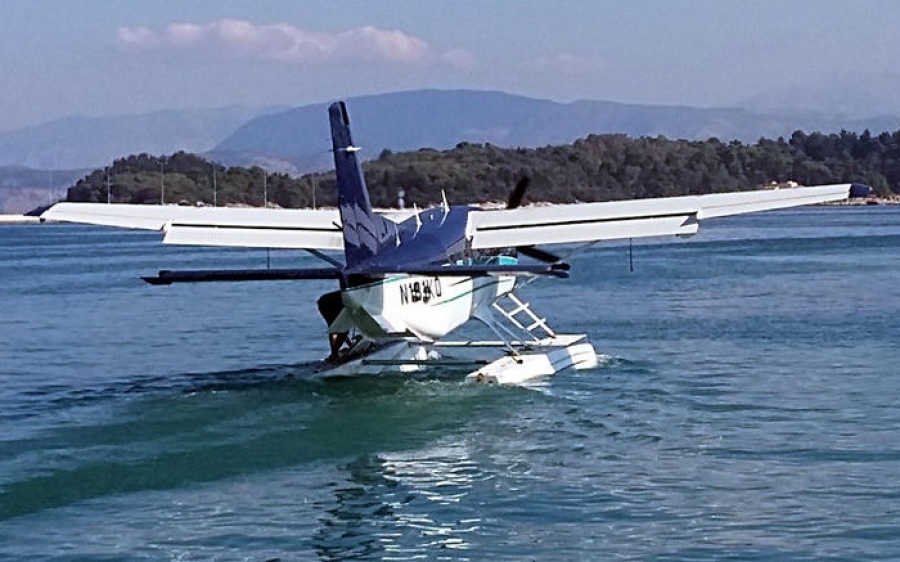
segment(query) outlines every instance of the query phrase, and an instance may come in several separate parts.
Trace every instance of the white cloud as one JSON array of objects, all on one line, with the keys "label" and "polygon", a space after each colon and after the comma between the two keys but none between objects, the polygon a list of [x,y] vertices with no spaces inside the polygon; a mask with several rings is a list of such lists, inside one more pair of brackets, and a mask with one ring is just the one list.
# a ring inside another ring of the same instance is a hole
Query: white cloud
[{"label": "white cloud", "polygon": [[204,31],[202,27],[195,24],[187,23],[173,23],[167,27],[167,33],[173,44],[178,45],[189,45],[194,44],[202,40]]},{"label": "white cloud", "polygon": [[451,66],[458,68],[469,68],[475,66],[476,62],[474,55],[467,51],[460,49],[451,49],[441,55],[441,59]]},{"label": "white cloud", "polygon": [[539,70],[547,72],[553,72],[569,76],[581,75],[596,70],[598,65],[592,61],[569,53],[564,53],[553,56],[538,58],[533,65]]},{"label": "white cloud", "polygon": [[340,61],[376,61],[405,64],[420,63],[441,63],[456,67],[466,67],[474,65],[474,57],[466,51],[457,49],[437,54],[423,39],[399,30],[386,30],[370,26],[333,33],[309,31],[287,23],[260,25],[244,20],[224,19],[209,24],[173,23],[158,31],[142,27],[120,27],[117,32],[117,42],[121,47],[138,50],[161,50],[200,51],[226,57],[265,60],[304,64],[319,64]]},{"label": "white cloud", "polygon": [[155,35],[152,31],[145,27],[120,27],[117,31],[117,40],[120,45],[129,46],[149,45],[154,39]]}]

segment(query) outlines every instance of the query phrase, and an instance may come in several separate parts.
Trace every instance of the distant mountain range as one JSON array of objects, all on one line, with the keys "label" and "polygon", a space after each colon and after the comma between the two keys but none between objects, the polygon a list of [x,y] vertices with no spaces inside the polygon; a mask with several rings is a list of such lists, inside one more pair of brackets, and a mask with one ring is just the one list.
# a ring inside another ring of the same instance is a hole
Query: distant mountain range
[{"label": "distant mountain range", "polygon": [[861,73],[831,73],[813,82],[798,84],[756,94],[743,100],[735,105],[757,112],[785,115],[814,114],[839,115],[858,118],[870,118],[874,116],[900,116],[900,73],[865,74]]},{"label": "distant mountain range", "polygon": [[[631,136],[658,136],[696,140],[715,138],[747,142],[790,135],[794,130],[833,132],[843,129],[860,132],[867,128],[874,133],[900,129],[900,117],[891,115],[834,114],[805,110],[779,111],[771,100],[752,104],[765,109],[715,108],[627,104],[602,101],[555,102],[498,92],[462,90],[422,90],[349,98],[348,102],[355,138],[367,158],[375,158],[382,150],[403,151],[426,147],[439,149],[450,148],[461,142],[491,143],[502,147],[529,147],[568,143],[592,133],[622,133]],[[283,110],[239,107],[189,111],[164,111],[132,116],[92,118],[73,117],[14,131],[0,132],[0,166],[25,166],[38,169],[74,169],[103,167],[116,158],[132,154],[170,154],[179,150],[204,154],[226,165],[260,164],[269,169],[297,173],[331,166],[331,144],[325,110],[327,102]],[[0,184],[8,194],[17,187],[40,188],[15,182],[0,167]],[[0,193],[0,212],[15,212],[3,199]]]},{"label": "distant mountain range", "polygon": [[[531,147],[568,143],[592,133],[623,133],[633,137],[662,135],[675,139],[701,140],[709,138],[755,142],[761,137],[774,138],[788,136],[795,130],[833,132],[843,129],[858,131],[866,129],[878,132],[900,128],[900,117],[851,118],[808,112],[786,114],[755,112],[738,108],[701,108],[628,104],[600,101],[583,101],[560,103],[497,92],[458,90],[422,90],[352,98],[348,102],[355,140],[361,144],[366,157],[376,157],[382,150],[405,151],[426,147],[438,149],[450,148],[463,141],[482,143],[486,142],[505,147]],[[328,167],[330,163],[330,141],[324,103],[304,106],[251,120],[212,149],[209,154],[222,162],[246,164],[268,159],[279,160],[303,170]]]},{"label": "distant mountain range", "polygon": [[38,169],[53,169],[103,167],[118,157],[141,153],[156,154],[170,153],[180,150],[195,152],[207,151],[248,121],[273,109],[236,107],[196,110],[167,110],[143,114],[111,117],[69,117],[22,129],[0,132],[0,166],[22,166]]},{"label": "distant mountain range", "polygon": [[53,171],[32,169],[19,166],[0,166],[0,213],[11,213],[20,214],[37,207],[47,205],[65,196],[67,188],[71,186],[79,179],[89,173],[91,169],[57,170]]}]

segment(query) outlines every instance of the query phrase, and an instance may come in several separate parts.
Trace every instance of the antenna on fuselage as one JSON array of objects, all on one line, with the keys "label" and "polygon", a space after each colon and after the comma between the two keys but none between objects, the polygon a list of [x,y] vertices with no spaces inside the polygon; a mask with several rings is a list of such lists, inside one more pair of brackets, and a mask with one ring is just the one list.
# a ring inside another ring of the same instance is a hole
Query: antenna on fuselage
[{"label": "antenna on fuselage", "polygon": [[417,235],[422,225],[422,223],[417,205],[417,204],[414,203],[414,214],[416,225],[416,229],[415,234]]},{"label": "antenna on fuselage", "polygon": [[445,190],[441,189],[442,199],[442,207],[444,212],[443,217],[440,224],[443,225],[449,213],[449,205],[446,196]]}]

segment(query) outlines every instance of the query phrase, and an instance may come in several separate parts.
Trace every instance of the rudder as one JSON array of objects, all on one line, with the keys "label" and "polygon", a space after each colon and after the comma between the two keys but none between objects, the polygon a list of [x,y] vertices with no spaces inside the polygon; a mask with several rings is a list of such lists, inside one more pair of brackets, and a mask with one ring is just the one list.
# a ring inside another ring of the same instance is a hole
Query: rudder
[{"label": "rudder", "polygon": [[373,212],[361,167],[356,155],[359,150],[352,142],[347,111],[344,102],[335,102],[329,108],[335,168],[338,190],[338,201],[341,217],[347,267],[351,269],[371,259],[387,246],[392,236],[389,221]]}]

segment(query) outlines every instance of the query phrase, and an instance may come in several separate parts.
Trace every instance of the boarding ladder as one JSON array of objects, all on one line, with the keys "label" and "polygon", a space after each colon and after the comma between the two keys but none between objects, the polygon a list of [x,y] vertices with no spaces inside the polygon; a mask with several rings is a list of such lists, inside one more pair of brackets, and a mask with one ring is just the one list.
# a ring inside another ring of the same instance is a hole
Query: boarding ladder
[{"label": "boarding ladder", "polygon": [[[492,307],[510,322],[510,323],[529,335],[535,341],[542,340],[540,332],[544,332],[544,337],[549,338],[555,338],[556,334],[546,323],[546,319],[537,316],[532,310],[529,303],[524,302],[511,292],[493,302]],[[501,301],[508,301],[505,307],[501,305]],[[524,317],[522,322],[518,318]]]}]

